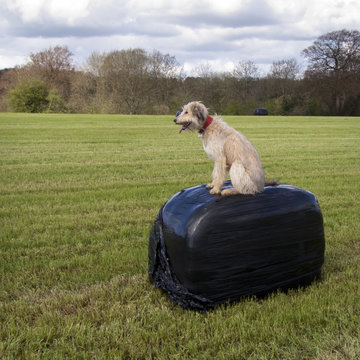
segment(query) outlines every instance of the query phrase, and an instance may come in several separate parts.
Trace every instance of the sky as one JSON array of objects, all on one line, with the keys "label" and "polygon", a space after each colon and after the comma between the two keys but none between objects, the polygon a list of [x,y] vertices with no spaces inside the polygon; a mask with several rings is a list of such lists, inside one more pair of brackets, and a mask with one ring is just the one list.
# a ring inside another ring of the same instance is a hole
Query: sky
[{"label": "sky", "polygon": [[352,30],[360,30],[360,0],[354,0],[104,0],[0,0],[0,69],[21,65],[27,62],[29,55],[57,45],[67,46],[74,55],[73,62],[80,69],[92,52],[100,53],[124,49],[141,48],[149,52],[156,50],[175,57],[185,73],[192,74],[200,66],[205,64],[216,72],[230,71],[241,61],[252,61],[258,66],[261,72],[267,72],[273,61],[296,58],[301,66],[306,67],[305,59],[301,55],[301,51],[312,44],[318,37],[329,32],[343,29]]}]

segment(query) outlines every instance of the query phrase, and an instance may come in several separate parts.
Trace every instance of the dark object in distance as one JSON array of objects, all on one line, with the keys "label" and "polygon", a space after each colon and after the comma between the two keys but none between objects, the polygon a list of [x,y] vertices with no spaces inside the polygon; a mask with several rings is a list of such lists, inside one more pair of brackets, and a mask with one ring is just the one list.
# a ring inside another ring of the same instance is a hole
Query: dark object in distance
[{"label": "dark object in distance", "polygon": [[[274,187],[265,187],[264,192],[256,195],[236,195],[219,199],[209,194],[209,190],[202,185],[185,189],[172,196],[159,211],[149,235],[149,276],[155,286],[163,289],[173,302],[187,309],[206,310],[218,304],[235,301],[247,296],[263,296],[277,289],[288,289],[308,285],[316,278],[320,278],[325,246],[322,215],[316,198],[314,194],[294,186],[282,184]],[[230,182],[226,182],[225,187],[230,187]]]},{"label": "dark object in distance", "polygon": [[256,108],[253,113],[255,115],[268,115],[268,110],[264,108]]}]

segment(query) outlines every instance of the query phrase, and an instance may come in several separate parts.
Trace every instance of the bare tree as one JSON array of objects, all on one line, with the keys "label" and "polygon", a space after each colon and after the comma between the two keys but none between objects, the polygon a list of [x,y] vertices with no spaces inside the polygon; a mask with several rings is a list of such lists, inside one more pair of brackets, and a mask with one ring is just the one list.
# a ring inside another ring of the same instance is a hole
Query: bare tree
[{"label": "bare tree", "polygon": [[204,62],[206,63],[201,63],[194,67],[191,73],[193,77],[209,79],[210,78],[214,75],[215,72],[209,62]]},{"label": "bare tree", "polygon": [[351,31],[345,30],[341,30],[328,33],[319,37],[311,46],[303,50],[302,54],[308,59],[309,63],[307,71],[314,72],[321,72],[334,73],[358,71],[360,70],[360,32],[356,30]]},{"label": "bare tree", "polygon": [[147,97],[149,94],[146,72],[147,55],[145,51],[141,49],[130,49],[128,50],[114,51],[110,53],[105,57],[102,70],[107,93],[108,93],[114,105],[115,112],[126,112],[132,114],[137,114],[142,112],[146,109]]},{"label": "bare tree", "polygon": [[25,65],[23,69],[29,73],[29,76],[40,79],[46,83],[49,88],[56,88],[64,99],[68,100],[70,96],[71,82],[71,77],[74,72],[74,66],[72,63],[72,57],[73,55],[70,51],[67,46],[56,46],[53,48],[51,47],[37,53],[31,53],[29,63]]},{"label": "bare tree", "polygon": [[[165,55],[155,50],[151,55],[142,49],[130,49],[126,50],[116,51],[111,52],[100,58],[95,56],[91,57],[92,72],[99,74],[99,80],[103,85],[105,94],[107,95],[107,101],[112,103],[113,112],[125,112],[133,114],[144,113],[144,112],[151,113],[162,108],[162,112],[167,112],[165,108],[169,102],[172,95],[172,84],[178,73],[178,65],[175,58],[167,54]],[[100,67],[93,64],[101,64]]]},{"label": "bare tree", "polygon": [[309,64],[305,74],[306,78],[308,82],[310,91],[320,98],[326,104],[330,114],[338,115],[345,114],[351,114],[359,108],[360,104],[360,32],[356,30],[351,31],[345,30],[341,30],[328,33],[319,37],[312,45],[302,51],[303,56],[308,59]]},{"label": "bare tree", "polygon": [[273,62],[270,71],[270,77],[281,79],[289,80],[293,80],[297,77],[300,72],[301,67],[300,66],[295,58],[289,58],[291,59],[286,59]]},{"label": "bare tree", "polygon": [[191,72],[191,76],[187,78],[186,84],[188,89],[187,92],[192,95],[193,99],[194,99],[208,103],[210,102],[212,86],[212,80],[215,73],[212,66],[209,62],[204,62],[206,63],[201,63],[197,65],[193,68]]},{"label": "bare tree", "polygon": [[92,52],[88,58],[83,66],[83,70],[86,72],[90,73],[97,77],[99,77],[102,75],[101,72],[102,67],[107,54],[103,53],[101,54],[97,52]]},{"label": "bare tree", "polygon": [[247,61],[239,61],[237,65],[234,67],[233,74],[234,77],[239,80],[252,80],[260,77],[260,75],[259,70],[257,66],[253,61],[249,60]]},{"label": "bare tree", "polygon": [[234,68],[232,75],[234,80],[233,85],[233,90],[237,98],[243,102],[243,103],[248,102],[254,96],[256,89],[255,83],[259,79],[260,75],[259,69],[256,64],[252,61],[248,60],[249,61],[239,61],[237,65]]},{"label": "bare tree", "polygon": [[181,75],[181,69],[178,64],[175,57],[168,54],[163,54],[160,52],[155,50],[150,54],[148,56],[148,70],[151,83],[151,101],[153,104],[153,110],[157,113],[165,113],[169,111],[169,104],[171,103],[174,96],[174,90]]},{"label": "bare tree", "polygon": [[41,68],[41,70],[49,74],[50,75],[60,71],[70,71],[75,69],[72,63],[72,57],[73,55],[70,51],[67,46],[56,46],[53,48],[51,47],[47,49],[34,54],[35,53],[30,54],[31,65]]},{"label": "bare tree", "polygon": [[296,79],[300,72],[301,67],[300,66],[295,58],[292,58],[275,61],[273,62],[268,75],[269,87],[271,90],[271,97],[277,97],[281,96],[285,97],[293,94],[297,86]]}]

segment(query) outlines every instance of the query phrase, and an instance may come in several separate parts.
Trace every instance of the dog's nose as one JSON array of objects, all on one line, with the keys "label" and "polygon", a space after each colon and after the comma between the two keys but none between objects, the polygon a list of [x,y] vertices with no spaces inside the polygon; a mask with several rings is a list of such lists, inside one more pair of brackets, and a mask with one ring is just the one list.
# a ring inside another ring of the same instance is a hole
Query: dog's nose
[{"label": "dog's nose", "polygon": [[177,118],[183,111],[183,109],[179,109],[176,114],[175,117],[174,122],[177,123]]}]

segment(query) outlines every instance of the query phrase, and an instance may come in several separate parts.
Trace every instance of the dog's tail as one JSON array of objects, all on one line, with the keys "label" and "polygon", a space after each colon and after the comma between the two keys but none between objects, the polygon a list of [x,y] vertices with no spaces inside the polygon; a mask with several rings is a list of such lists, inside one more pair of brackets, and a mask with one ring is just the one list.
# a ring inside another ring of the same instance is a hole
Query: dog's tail
[{"label": "dog's tail", "polygon": [[265,180],[265,186],[275,186],[280,185],[280,182],[276,179],[268,179],[270,180]]}]

